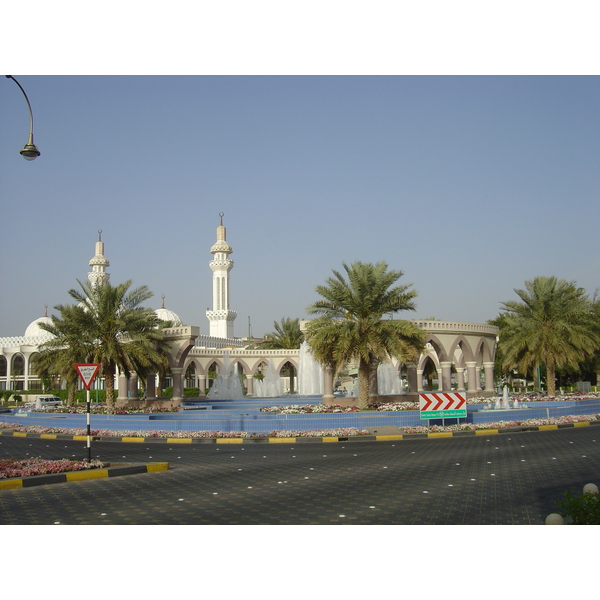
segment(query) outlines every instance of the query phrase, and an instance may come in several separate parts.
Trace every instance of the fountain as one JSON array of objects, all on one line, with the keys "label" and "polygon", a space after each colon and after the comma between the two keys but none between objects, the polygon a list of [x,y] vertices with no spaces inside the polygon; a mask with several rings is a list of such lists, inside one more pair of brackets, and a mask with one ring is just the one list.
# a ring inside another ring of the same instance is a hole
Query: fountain
[{"label": "fountain", "polygon": [[308,343],[305,341],[300,345],[298,376],[298,394],[304,396],[315,396],[323,394],[323,376],[321,367],[318,362],[314,359]]},{"label": "fountain", "polygon": [[407,393],[404,387],[398,371],[391,363],[380,363],[377,370],[378,394],[381,395],[403,395]]},{"label": "fountain", "polygon": [[272,359],[270,359],[268,365],[266,375],[262,380],[258,379],[254,379],[254,396],[258,398],[269,398],[282,396],[283,392],[283,388],[281,379],[275,367]]},{"label": "fountain", "polygon": [[490,405],[486,405],[485,409],[501,410],[520,409],[524,409],[528,407],[524,404],[520,404],[518,399],[515,399],[512,404],[512,407],[509,397],[508,387],[505,385],[503,388],[503,393],[502,397],[497,397],[493,407]]},{"label": "fountain", "polygon": [[223,357],[223,365],[219,372],[215,381],[208,394],[208,399],[231,400],[241,400],[244,396],[242,386],[237,371],[231,361],[228,351],[225,351]]}]

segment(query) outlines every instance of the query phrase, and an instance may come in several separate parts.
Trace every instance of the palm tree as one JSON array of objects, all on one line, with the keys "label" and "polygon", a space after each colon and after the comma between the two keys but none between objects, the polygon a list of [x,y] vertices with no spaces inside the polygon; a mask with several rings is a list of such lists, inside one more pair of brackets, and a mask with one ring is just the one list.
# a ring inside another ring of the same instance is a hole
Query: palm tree
[{"label": "palm tree", "polygon": [[274,327],[275,331],[265,335],[264,340],[261,344],[261,347],[267,349],[290,349],[299,348],[304,340],[304,336],[300,328],[299,319],[282,318],[280,323],[274,321]]},{"label": "palm tree", "polygon": [[409,290],[410,285],[394,285],[402,275],[402,271],[388,271],[388,266],[384,261],[376,264],[354,262],[349,266],[343,263],[348,280],[339,272],[334,270],[333,275],[326,280],[326,285],[316,286],[316,292],[324,298],[307,307],[308,313],[321,315],[309,323],[307,330],[307,338],[316,359],[337,373],[349,361],[358,360],[359,382],[358,406],[363,409],[369,406],[369,389],[376,389],[376,368],[378,363],[394,357],[404,361],[416,359],[423,348],[424,334],[419,328],[405,320],[382,319],[384,315],[403,310],[415,310],[414,299],[417,295],[416,290]]},{"label": "palm tree", "polygon": [[[304,335],[300,328],[299,319],[282,318],[280,322],[274,322],[275,331],[265,335],[261,347],[265,349],[294,349],[299,348],[304,340]],[[288,362],[289,367],[290,387],[290,394],[294,394],[294,380],[295,370],[293,365]]]},{"label": "palm tree", "polygon": [[67,405],[73,405],[78,375],[74,367],[75,364],[84,364],[90,362],[91,353],[93,346],[93,340],[86,339],[78,327],[73,327],[79,307],[74,305],[56,307],[61,311],[61,318],[52,317],[52,324],[41,323],[43,328],[55,337],[51,341],[45,343],[40,352],[34,356],[33,361],[34,369],[40,378],[54,379],[59,377],[67,383]]},{"label": "palm tree", "polygon": [[43,355],[53,350],[56,370],[60,371],[75,357],[79,361],[101,364],[101,372],[105,379],[107,408],[111,412],[114,402],[114,378],[117,368],[128,377],[133,371],[141,375],[158,370],[166,364],[166,358],[162,351],[166,347],[161,330],[170,324],[160,320],[152,309],[140,305],[152,296],[146,285],[130,290],[131,280],[113,287],[109,282],[99,286],[78,282],[82,291],[73,289],[68,292],[79,303],[74,306],[56,306],[61,318],[52,316],[52,324],[41,324],[41,327],[54,334],[55,338],[45,345],[40,361],[53,361]]},{"label": "palm tree", "polygon": [[600,335],[599,326],[592,301],[587,297],[583,288],[576,287],[576,283],[552,277],[537,277],[531,281],[525,281],[525,290],[519,289],[514,290],[521,300],[503,302],[505,324],[501,332],[499,347],[504,356],[503,368],[516,368],[523,373],[541,366],[546,368],[547,392],[549,396],[555,396],[555,383],[556,369],[567,365],[577,370],[580,361],[593,355],[600,347]]}]

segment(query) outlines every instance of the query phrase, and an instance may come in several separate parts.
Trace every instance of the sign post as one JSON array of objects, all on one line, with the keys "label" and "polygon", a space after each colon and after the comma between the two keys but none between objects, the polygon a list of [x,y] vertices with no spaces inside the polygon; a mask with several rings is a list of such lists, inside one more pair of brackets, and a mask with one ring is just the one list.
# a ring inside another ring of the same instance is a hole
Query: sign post
[{"label": "sign post", "polygon": [[90,417],[91,408],[90,397],[90,387],[100,369],[101,364],[76,364],[75,368],[83,383],[86,389],[87,417],[87,427],[86,431],[87,435],[88,462],[91,462],[91,440]]},{"label": "sign post", "polygon": [[462,393],[451,392],[440,392],[436,393],[425,393],[419,395],[420,407],[420,418],[430,420],[430,419],[461,418],[466,418],[467,414],[467,402],[466,395]]}]

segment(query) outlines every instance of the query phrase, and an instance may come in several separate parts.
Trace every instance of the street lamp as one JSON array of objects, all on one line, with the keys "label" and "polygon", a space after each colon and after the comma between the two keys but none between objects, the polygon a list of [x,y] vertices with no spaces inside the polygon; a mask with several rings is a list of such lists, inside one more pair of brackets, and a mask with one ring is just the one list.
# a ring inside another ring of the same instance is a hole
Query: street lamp
[{"label": "street lamp", "polygon": [[30,128],[28,140],[26,144],[20,153],[26,160],[31,161],[36,159],[41,154],[40,152],[33,142],[33,116],[30,103],[28,98],[24,90],[17,80],[11,75],[6,75],[6,77],[13,80],[18,86],[21,90],[27,102],[28,107],[30,116]]}]

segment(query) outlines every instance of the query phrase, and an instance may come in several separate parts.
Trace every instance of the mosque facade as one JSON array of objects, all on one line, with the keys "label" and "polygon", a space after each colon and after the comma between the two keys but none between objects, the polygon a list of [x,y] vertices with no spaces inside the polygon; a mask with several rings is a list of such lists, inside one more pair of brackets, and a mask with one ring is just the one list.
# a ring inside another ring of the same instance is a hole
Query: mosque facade
[{"label": "mosque facade", "polygon": [[[161,320],[170,322],[170,327],[163,331],[171,350],[168,355],[170,371],[167,381],[152,374],[145,383],[147,406],[157,402],[164,385],[171,385],[174,391],[170,405],[179,404],[183,399],[184,387],[197,387],[202,396],[209,383],[211,373],[222,369],[225,355],[233,362],[238,374],[245,379],[246,394],[252,397],[254,376],[264,372],[271,362],[279,374],[289,362],[298,373],[300,349],[270,350],[248,348],[248,339],[236,338],[234,334],[234,323],[237,313],[230,308],[230,273],[234,264],[230,257],[233,249],[226,239],[226,230],[221,212],[215,242],[210,249],[213,259],[208,263],[212,273],[213,307],[205,312],[209,323],[209,335],[201,335],[199,327],[184,325],[176,313],[166,308],[163,295],[161,307],[154,311]],[[413,322],[426,332],[425,348],[418,361],[408,364],[392,363],[407,383],[409,393],[423,392],[432,371],[438,381],[438,389],[445,391],[464,391],[471,395],[490,395],[494,393],[493,374],[498,328],[489,325],[426,320]],[[39,326],[44,323],[52,323],[46,308],[44,315],[30,323],[23,336],[0,337],[0,390],[42,390],[42,383],[33,368],[33,358],[52,336]],[[104,253],[104,244],[99,230],[94,255],[89,262],[88,280],[92,286],[101,285],[109,281],[110,276],[107,270],[110,264]],[[137,401],[140,384],[135,375],[128,379],[123,375],[117,375],[118,404],[124,405]],[[333,374],[325,369],[323,373],[323,402],[339,403],[339,398],[334,398]]]}]

